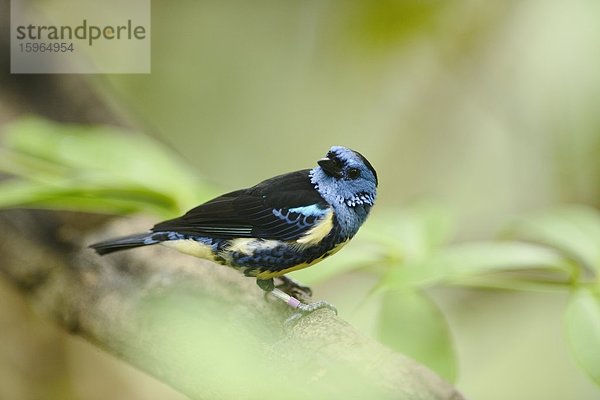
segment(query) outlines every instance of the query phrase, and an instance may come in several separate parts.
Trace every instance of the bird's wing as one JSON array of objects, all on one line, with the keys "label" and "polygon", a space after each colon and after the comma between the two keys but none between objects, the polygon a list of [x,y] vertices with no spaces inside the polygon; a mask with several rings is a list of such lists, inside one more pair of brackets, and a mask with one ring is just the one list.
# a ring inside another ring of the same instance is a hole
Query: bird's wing
[{"label": "bird's wing", "polygon": [[184,234],[226,239],[255,237],[264,239],[295,240],[303,236],[325,219],[331,217],[331,208],[318,193],[310,182],[308,169],[275,177],[260,183],[252,188],[235,191],[218,197],[191,210],[181,217],[157,224],[152,230],[156,232],[172,231]]}]

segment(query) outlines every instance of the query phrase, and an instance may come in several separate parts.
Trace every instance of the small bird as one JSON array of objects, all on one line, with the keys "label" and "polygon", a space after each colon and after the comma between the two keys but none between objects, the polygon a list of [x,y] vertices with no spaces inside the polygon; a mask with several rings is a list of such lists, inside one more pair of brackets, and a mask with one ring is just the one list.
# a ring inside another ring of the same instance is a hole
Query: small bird
[{"label": "small bird", "polygon": [[[252,187],[231,192],[215,198],[190,210],[183,216],[156,224],[149,232],[103,241],[90,246],[100,255],[143,246],[160,244],[188,254],[237,269],[247,276],[256,278],[258,286],[303,313],[324,307],[334,308],[324,301],[306,304],[297,299],[299,295],[310,296],[313,292],[284,276],[284,274],[311,266],[336,252],[352,238],[366,219],[375,201],[378,182],[376,171],[368,160],[358,152],[339,146],[332,146],[325,158],[318,160],[316,167],[280,175],[266,180]],[[283,283],[276,287],[273,278],[279,278]]]}]

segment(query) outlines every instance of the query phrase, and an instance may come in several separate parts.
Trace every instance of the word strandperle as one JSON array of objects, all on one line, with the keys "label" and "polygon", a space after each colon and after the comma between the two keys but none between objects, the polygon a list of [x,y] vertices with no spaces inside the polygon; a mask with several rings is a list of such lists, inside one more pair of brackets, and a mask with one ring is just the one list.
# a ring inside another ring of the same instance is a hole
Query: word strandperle
[{"label": "word strandperle", "polygon": [[147,33],[145,27],[140,25],[134,26],[131,19],[127,20],[127,24],[114,26],[110,25],[106,25],[102,27],[95,25],[89,25],[87,20],[83,19],[82,24],[75,27],[64,25],[59,26],[49,25],[36,25],[30,24],[26,26],[22,25],[16,28],[17,35],[17,39],[22,40],[26,39],[31,40],[66,40],[79,39],[88,41],[89,46],[92,46],[94,41],[102,39],[109,40],[120,40],[124,39],[131,40],[135,39],[140,40],[146,39]]}]

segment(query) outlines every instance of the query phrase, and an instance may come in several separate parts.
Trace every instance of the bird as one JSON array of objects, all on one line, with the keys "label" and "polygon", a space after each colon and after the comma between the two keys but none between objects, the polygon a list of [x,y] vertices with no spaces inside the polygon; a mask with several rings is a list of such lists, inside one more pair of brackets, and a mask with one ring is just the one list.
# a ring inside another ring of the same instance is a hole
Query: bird
[{"label": "bird", "polygon": [[[342,146],[332,146],[324,158],[319,159],[315,167],[279,175],[263,181],[251,187],[230,192],[203,203],[179,217],[158,223],[147,232],[111,239],[89,245],[100,255],[145,246],[158,244],[175,249],[180,252],[232,267],[248,277],[254,277],[259,287],[297,310],[299,317],[320,308],[330,308],[337,312],[332,305],[324,301],[305,303],[297,299],[310,297],[313,291],[289,278],[284,274],[311,266],[334,254],[352,239],[367,218],[375,202],[378,183],[377,173],[369,161],[358,152]],[[281,284],[276,286],[274,279],[281,280]]]}]

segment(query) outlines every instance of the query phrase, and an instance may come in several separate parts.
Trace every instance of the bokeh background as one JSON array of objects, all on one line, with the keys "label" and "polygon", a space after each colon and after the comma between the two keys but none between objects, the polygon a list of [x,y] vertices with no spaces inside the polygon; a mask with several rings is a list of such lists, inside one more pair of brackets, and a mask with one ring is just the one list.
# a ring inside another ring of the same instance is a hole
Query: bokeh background
[{"label": "bokeh background", "polygon": [[[194,0],[152,1],[152,73],[147,75],[105,75],[66,77],[61,90],[76,94],[79,87],[68,80],[89,84],[103,106],[134,130],[150,135],[180,155],[192,173],[220,190],[233,190],[282,172],[311,167],[331,145],[344,145],[361,151],[378,170],[380,182],[378,203],[373,218],[427,199],[443,206],[455,222],[455,241],[491,239],[516,216],[571,202],[600,208],[600,3],[592,0],[458,1],[411,0],[201,1]],[[471,399],[600,399],[600,391],[569,355],[563,319],[567,293],[471,289],[446,286],[428,292],[447,320],[457,360],[456,386]],[[0,399],[183,399],[179,394],[78,339],[63,334],[36,315],[9,285],[0,280]],[[70,122],[74,112],[35,88],[41,77],[10,76],[5,68],[0,84],[0,125],[10,124],[26,112]],[[317,297],[336,303],[342,316],[372,335],[376,307],[365,299],[375,281],[371,275],[360,271],[337,276],[314,287]],[[6,8],[1,8],[3,32],[7,32]],[[49,13],[67,11],[51,7],[54,1],[45,1]],[[327,268],[326,261],[315,268]]]}]

